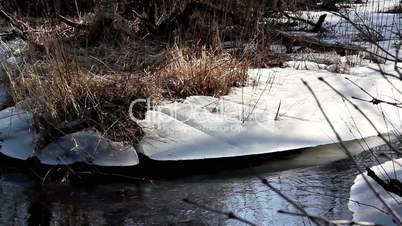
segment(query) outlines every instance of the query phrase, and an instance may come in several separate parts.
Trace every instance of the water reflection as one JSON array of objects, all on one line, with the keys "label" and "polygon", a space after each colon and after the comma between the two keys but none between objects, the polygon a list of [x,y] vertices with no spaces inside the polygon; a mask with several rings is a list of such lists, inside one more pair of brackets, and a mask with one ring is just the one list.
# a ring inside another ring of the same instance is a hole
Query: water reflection
[{"label": "water reflection", "polygon": [[50,225],[51,217],[52,217],[50,208],[49,207],[49,203],[44,200],[35,200],[31,199],[30,202],[28,209],[29,216],[27,221],[28,225],[40,225],[45,226]]},{"label": "water reflection", "polygon": [[[0,186],[0,225],[243,225],[240,223],[181,202],[183,198],[188,198],[199,203],[219,209],[226,210],[232,210],[240,216],[262,225],[310,225],[307,219],[278,214],[278,209],[292,210],[292,207],[260,182],[253,170],[248,169],[224,171],[206,175],[199,175],[192,177],[156,180],[151,183],[144,182],[138,183],[129,183],[67,186],[57,185],[38,186],[23,174],[16,173],[16,170],[2,170]],[[262,173],[271,183],[298,203],[312,213],[334,219],[351,219],[352,214],[347,207],[350,187],[357,172],[349,160],[344,160],[324,165],[276,172],[268,172]],[[358,161],[370,164],[375,164],[375,159],[366,151],[358,156]]]},{"label": "water reflection", "polygon": [[[24,192],[30,184],[29,179],[25,175],[16,173],[13,171],[9,172],[8,170],[2,169],[0,167],[0,225],[27,225],[29,203],[25,198]],[[12,182],[8,181],[11,180]]]}]

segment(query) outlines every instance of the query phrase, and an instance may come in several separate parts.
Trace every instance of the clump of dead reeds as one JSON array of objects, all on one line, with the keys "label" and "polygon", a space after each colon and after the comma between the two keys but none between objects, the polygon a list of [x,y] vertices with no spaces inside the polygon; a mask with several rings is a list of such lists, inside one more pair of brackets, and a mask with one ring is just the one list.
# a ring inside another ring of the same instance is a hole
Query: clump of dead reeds
[{"label": "clump of dead reeds", "polygon": [[[138,142],[143,134],[141,129],[135,121],[129,119],[128,107],[132,101],[138,98],[157,98],[158,92],[150,76],[146,77],[137,74],[123,73],[116,75],[97,75],[91,73],[79,65],[72,56],[65,54],[60,44],[54,43],[45,57],[41,58],[30,59],[22,66],[18,75],[9,75],[9,89],[15,103],[21,103],[24,108],[34,114],[36,128],[46,143],[64,134],[64,125],[75,124],[77,130],[89,127],[95,128],[113,140],[134,143]],[[146,111],[145,107],[138,106],[135,112],[140,119]]]},{"label": "clump of dead reeds", "polygon": [[164,96],[179,98],[184,98],[193,95],[197,95],[220,96],[228,94],[231,88],[243,85],[246,81],[248,64],[246,58],[239,59],[223,52],[207,50],[206,48],[202,48],[196,52],[174,46],[167,52],[165,61],[156,73],[161,86],[164,90]]},{"label": "clump of dead reeds", "polygon": [[[191,51],[185,48],[180,48],[176,45],[166,51],[163,62],[146,72],[133,71],[135,72],[118,71],[110,72],[110,68],[106,65],[107,70],[97,70],[95,74],[75,56],[67,52],[62,43],[55,41],[47,43],[47,53],[41,57],[37,55],[27,56],[27,60],[18,73],[9,75],[9,89],[15,103],[21,103],[24,108],[34,114],[36,132],[40,138],[37,145],[39,148],[60,136],[86,128],[95,128],[112,140],[136,143],[142,139],[143,132],[137,123],[131,119],[128,110],[131,102],[137,99],[151,99],[155,101],[170,99],[183,98],[193,95],[221,96],[227,94],[231,87],[243,85],[247,77],[247,70],[248,64],[246,59],[235,58],[223,52],[201,48],[197,51]],[[136,105],[134,111],[136,118],[143,118],[148,106],[144,105]]]}]

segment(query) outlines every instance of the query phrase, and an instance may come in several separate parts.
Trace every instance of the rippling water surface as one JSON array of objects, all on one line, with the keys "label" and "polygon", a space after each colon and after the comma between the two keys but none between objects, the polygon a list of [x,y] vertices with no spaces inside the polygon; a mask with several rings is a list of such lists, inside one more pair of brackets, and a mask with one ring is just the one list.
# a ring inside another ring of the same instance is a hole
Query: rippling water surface
[{"label": "rippling water surface", "polygon": [[[303,151],[298,154],[273,159],[258,167],[214,171],[203,174],[197,174],[193,176],[183,176],[166,179],[155,179],[150,182],[116,183],[112,184],[102,180],[95,184],[65,185],[48,185],[40,186],[25,174],[20,172],[16,169],[4,167],[0,168],[1,172],[0,189],[0,225],[27,225],[31,224],[54,225],[242,225],[242,224],[183,202],[182,198],[187,198],[200,204],[222,210],[229,210],[244,218],[261,225],[310,225],[309,221],[303,218],[284,215],[276,213],[279,209],[292,210],[292,206],[262,184],[256,175],[259,174],[267,179],[283,193],[290,197],[313,214],[324,216],[331,219],[351,219],[352,214],[347,207],[350,186],[358,173],[352,165],[350,161],[345,159],[339,160],[343,156],[341,152],[331,154],[320,151]],[[362,152],[355,157],[363,164],[370,165],[376,164],[375,158],[368,152]],[[389,152],[386,148],[380,148],[375,153]],[[384,157],[379,157],[381,161],[386,161]]]}]

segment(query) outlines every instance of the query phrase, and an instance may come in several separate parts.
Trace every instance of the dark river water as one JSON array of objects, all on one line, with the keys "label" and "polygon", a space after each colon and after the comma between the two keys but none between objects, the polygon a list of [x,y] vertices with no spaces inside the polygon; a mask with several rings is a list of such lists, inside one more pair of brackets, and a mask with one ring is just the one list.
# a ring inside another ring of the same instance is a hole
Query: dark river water
[{"label": "dark river water", "polygon": [[[344,158],[343,152],[331,150],[307,150],[288,156],[276,157],[256,167],[245,167],[215,170],[207,173],[184,176],[154,179],[150,182],[145,181],[141,182],[109,183],[106,179],[93,183],[66,185],[41,185],[31,177],[11,167],[0,167],[0,225],[245,225],[236,221],[183,202],[184,197],[200,204],[220,210],[230,211],[259,225],[312,225],[309,221],[300,217],[289,216],[277,213],[278,209],[293,210],[292,206],[262,183],[257,174],[269,180],[271,184],[311,213],[333,219],[352,219],[352,214],[347,207],[350,187],[358,173],[349,160]],[[384,146],[374,150],[374,155],[367,151],[356,155],[356,159],[363,165],[376,165],[378,158],[381,162],[386,160],[381,153],[390,153]]]}]

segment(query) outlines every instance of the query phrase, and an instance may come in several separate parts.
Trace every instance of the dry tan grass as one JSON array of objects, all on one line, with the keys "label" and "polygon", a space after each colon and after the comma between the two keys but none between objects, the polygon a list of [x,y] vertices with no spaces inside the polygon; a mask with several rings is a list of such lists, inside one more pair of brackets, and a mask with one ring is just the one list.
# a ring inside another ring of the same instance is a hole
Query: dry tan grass
[{"label": "dry tan grass", "polygon": [[[66,55],[60,45],[56,43],[52,47],[53,51],[49,52],[47,56],[41,59],[36,58],[22,66],[18,76],[10,75],[9,83],[10,90],[15,103],[23,102],[23,107],[34,113],[36,126],[41,136],[46,137],[44,144],[60,135],[64,131],[57,131],[66,123],[78,123],[81,127],[94,127],[115,141],[124,141],[135,143],[142,137],[142,130],[136,123],[129,118],[128,107],[130,102],[138,98],[152,98],[157,99],[158,91],[153,85],[157,83],[152,81],[153,77],[127,73],[122,73],[118,75],[95,75],[79,66],[72,56]],[[137,117],[141,117],[145,111],[145,107],[136,109]]]},{"label": "dry tan grass", "polygon": [[102,44],[94,47],[82,47],[74,48],[69,50],[70,54],[75,55],[79,65],[96,74],[102,74],[107,73],[112,74],[140,72],[159,64],[161,61],[165,51],[162,46],[160,46],[150,41],[138,40],[133,40],[126,45],[111,47],[106,44]]},{"label": "dry tan grass", "polygon": [[[114,141],[120,141],[136,143],[143,137],[143,132],[136,122],[130,119],[128,109],[131,102],[138,98],[159,101],[163,99],[184,98],[191,95],[202,95],[219,96],[227,94],[232,86],[239,86],[243,84],[247,76],[248,63],[246,59],[241,60],[234,58],[228,54],[214,51],[204,48],[194,51],[176,46],[166,51],[163,63],[155,66],[148,72],[132,72],[116,71],[109,73],[111,69],[105,65],[103,70],[97,70],[96,73],[90,71],[88,65],[78,60],[77,56],[69,54],[60,42],[47,42],[48,48],[47,56],[41,57],[35,54],[31,56],[27,55],[27,60],[17,75],[10,73],[9,86],[14,102],[19,103],[34,114],[36,132],[41,138],[37,146],[39,148],[60,136],[72,131],[63,131],[63,125],[70,124],[79,125],[76,130],[90,127],[94,127]],[[136,105],[135,114],[136,118],[144,117],[146,109],[145,105]]]},{"label": "dry tan grass", "polygon": [[175,46],[168,51],[166,56],[166,60],[156,73],[161,86],[164,90],[164,96],[178,98],[184,98],[193,95],[221,96],[229,93],[230,88],[243,85],[247,78],[247,73],[248,63],[246,59],[240,60],[235,58],[230,55],[221,52],[209,51],[205,48],[197,51],[192,51]]}]

